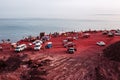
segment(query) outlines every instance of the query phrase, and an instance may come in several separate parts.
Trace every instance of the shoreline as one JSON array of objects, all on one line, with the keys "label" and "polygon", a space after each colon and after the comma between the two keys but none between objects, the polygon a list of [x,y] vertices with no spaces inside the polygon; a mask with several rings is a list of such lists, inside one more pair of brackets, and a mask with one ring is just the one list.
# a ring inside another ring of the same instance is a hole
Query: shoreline
[{"label": "shoreline", "polygon": [[[120,30],[118,29],[97,29],[99,30],[93,29],[89,29],[87,30],[83,30],[77,31],[77,30],[63,31],[64,30],[60,31],[47,32],[46,35],[52,34],[56,33],[56,32],[60,34],[70,32],[82,33],[87,32],[91,32],[89,31],[94,32],[104,31],[108,30],[106,31],[110,31],[114,30],[112,31],[116,30]],[[6,41],[8,40],[6,39],[8,39],[12,40],[10,41],[13,42],[13,43],[18,41],[26,37],[31,36],[35,37],[39,36],[39,33],[34,33],[36,34],[31,35],[33,34],[27,34],[20,36],[19,37],[21,38],[18,38],[18,35],[15,35],[11,36],[12,38],[9,37],[7,38],[7,36],[4,38],[1,38],[0,42],[1,44],[2,40],[1,42],[2,39]],[[12,39],[16,37],[13,36],[17,36],[17,38],[16,39]],[[2,37],[2,35],[0,36]]]}]

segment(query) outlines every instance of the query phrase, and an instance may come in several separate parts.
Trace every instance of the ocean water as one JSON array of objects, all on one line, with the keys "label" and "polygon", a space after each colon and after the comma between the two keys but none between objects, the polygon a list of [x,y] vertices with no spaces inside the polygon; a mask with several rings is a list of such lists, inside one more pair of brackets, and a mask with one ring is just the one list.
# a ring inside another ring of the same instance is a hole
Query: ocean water
[{"label": "ocean water", "polygon": [[14,42],[20,39],[22,39],[22,38],[30,35],[35,36],[39,35],[40,32],[46,32],[48,35],[51,31],[51,33],[56,32],[75,31],[79,31],[83,30],[82,31],[91,29],[94,30],[99,30],[103,29],[101,30],[108,29],[120,29],[120,22],[118,21],[113,21],[97,20],[69,20],[65,19],[67,20],[61,19],[0,19],[0,42],[3,39],[11,39],[12,42]]}]

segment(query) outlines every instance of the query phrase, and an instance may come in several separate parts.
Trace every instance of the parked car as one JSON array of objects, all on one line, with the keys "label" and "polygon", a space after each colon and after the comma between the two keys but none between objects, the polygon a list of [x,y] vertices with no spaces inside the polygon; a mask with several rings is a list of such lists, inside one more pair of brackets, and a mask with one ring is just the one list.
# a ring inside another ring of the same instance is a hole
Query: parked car
[{"label": "parked car", "polygon": [[120,33],[115,33],[116,36],[120,36]]},{"label": "parked car", "polygon": [[89,38],[90,36],[90,34],[89,33],[85,33],[81,36],[84,38]]},{"label": "parked car", "polygon": [[107,35],[108,33],[107,29],[106,31],[105,29],[102,33],[103,35]]},{"label": "parked car", "polygon": [[22,44],[18,46],[15,48],[15,51],[18,52],[25,50],[27,48],[26,44]]},{"label": "parked car", "polygon": [[114,33],[110,32],[109,31],[107,35],[110,37],[113,37],[114,35]]},{"label": "parked car", "polygon": [[36,40],[32,43],[34,44],[38,43],[42,44],[43,42],[40,40]]},{"label": "parked car", "polygon": [[68,42],[65,44],[64,45],[65,48],[69,47],[73,47],[77,45],[76,44],[72,42]]},{"label": "parked car", "polygon": [[105,42],[101,41],[100,41],[96,43],[97,45],[101,46],[105,46],[107,44]]},{"label": "parked car", "polygon": [[69,40],[63,40],[63,45],[65,45],[68,41]]},{"label": "parked car", "polygon": [[78,50],[74,47],[70,47],[68,48],[67,49],[67,53],[71,53],[72,54],[76,51]]},{"label": "parked car", "polygon": [[13,48],[17,47],[17,44],[15,43],[11,43],[11,45]]},{"label": "parked car", "polygon": [[67,39],[65,40],[72,41],[73,41],[73,37],[67,37]]},{"label": "parked car", "polygon": [[41,44],[37,44],[34,46],[34,50],[40,50],[42,46]]},{"label": "parked car", "polygon": [[46,46],[44,47],[47,48],[48,48],[48,49],[52,47],[52,42],[47,42]]}]

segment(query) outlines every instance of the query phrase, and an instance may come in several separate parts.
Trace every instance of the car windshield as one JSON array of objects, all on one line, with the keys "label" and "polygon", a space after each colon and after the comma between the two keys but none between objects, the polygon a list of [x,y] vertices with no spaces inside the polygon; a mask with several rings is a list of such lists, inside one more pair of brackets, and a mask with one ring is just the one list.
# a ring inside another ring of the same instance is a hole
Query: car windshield
[{"label": "car windshield", "polygon": [[40,47],[40,45],[35,45],[35,47]]},{"label": "car windshield", "polygon": [[102,40],[100,43],[104,43]]},{"label": "car windshield", "polygon": [[20,47],[16,47],[16,49],[20,49]]},{"label": "car windshield", "polygon": [[74,48],[70,48],[69,50],[74,50]]}]

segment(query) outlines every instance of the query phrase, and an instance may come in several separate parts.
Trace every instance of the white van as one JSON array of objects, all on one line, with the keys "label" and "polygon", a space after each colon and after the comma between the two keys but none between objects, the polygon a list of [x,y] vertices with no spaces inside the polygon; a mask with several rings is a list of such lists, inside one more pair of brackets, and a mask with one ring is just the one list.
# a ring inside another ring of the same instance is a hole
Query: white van
[{"label": "white van", "polygon": [[18,46],[15,48],[15,51],[18,52],[22,51],[27,48],[26,44],[22,44]]}]

